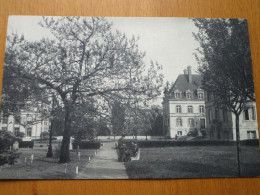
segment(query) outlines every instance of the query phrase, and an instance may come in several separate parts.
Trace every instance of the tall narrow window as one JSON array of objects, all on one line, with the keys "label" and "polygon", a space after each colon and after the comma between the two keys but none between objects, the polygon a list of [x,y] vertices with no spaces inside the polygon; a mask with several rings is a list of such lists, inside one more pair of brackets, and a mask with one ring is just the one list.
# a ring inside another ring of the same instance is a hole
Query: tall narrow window
[{"label": "tall narrow window", "polygon": [[193,113],[193,106],[188,106],[188,113]]},{"label": "tall narrow window", "polygon": [[182,125],[182,119],[181,118],[177,118],[176,121],[176,126],[181,127]]},{"label": "tall narrow window", "polygon": [[205,109],[203,105],[200,105],[199,108],[199,112],[202,113],[200,114],[205,113]]},{"label": "tall narrow window", "polygon": [[190,127],[194,127],[194,119],[193,118],[189,118],[188,121],[188,123]]},{"label": "tall narrow window", "polygon": [[15,127],[14,130],[14,135],[17,136],[18,136],[19,132],[19,127]]},{"label": "tall narrow window", "polygon": [[218,119],[219,119],[219,109],[215,109],[215,118]]},{"label": "tall narrow window", "polygon": [[3,121],[2,122],[3,124],[7,124],[8,122],[8,116],[3,116]]},{"label": "tall narrow window", "polygon": [[32,129],[33,128],[30,127],[26,128],[26,135],[27,137],[31,137],[32,135]]},{"label": "tall narrow window", "polygon": [[182,113],[181,107],[182,106],[178,105],[176,107],[176,113]]},{"label": "tall narrow window", "polygon": [[210,124],[212,121],[212,113],[211,109],[209,109],[208,115],[209,121]]},{"label": "tall narrow window", "polygon": [[249,109],[247,107],[244,111],[244,118],[245,120],[249,120]]}]

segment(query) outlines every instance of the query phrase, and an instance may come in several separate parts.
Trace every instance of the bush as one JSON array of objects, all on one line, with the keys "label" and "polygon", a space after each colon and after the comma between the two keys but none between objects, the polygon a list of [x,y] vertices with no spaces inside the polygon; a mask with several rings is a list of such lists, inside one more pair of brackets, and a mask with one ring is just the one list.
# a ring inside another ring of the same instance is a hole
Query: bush
[{"label": "bush", "polygon": [[17,137],[22,138],[26,135],[25,134],[24,132],[18,132]]},{"label": "bush", "polygon": [[73,149],[77,149],[79,145],[79,149],[99,149],[101,145],[101,142],[99,141],[75,141],[72,143]]},{"label": "bush", "polygon": [[34,147],[34,141],[20,141],[19,144],[19,148],[29,148],[27,147],[32,148]]},{"label": "bush", "polygon": [[16,151],[11,151],[10,148],[12,148],[14,142],[20,140],[16,138],[11,132],[7,131],[0,131],[0,166],[7,164],[12,165],[16,162],[16,160],[19,156],[21,154],[14,152]]},{"label": "bush", "polygon": [[118,141],[118,160],[121,162],[126,162],[132,159],[130,158],[136,156],[138,149],[137,141],[135,140],[128,140],[120,138]]},{"label": "bush", "polygon": [[49,132],[43,132],[40,134],[40,138],[43,140],[45,140],[49,139]]},{"label": "bush", "polygon": [[150,147],[163,147],[180,146],[217,146],[231,146],[236,144],[236,142],[234,141],[228,141],[210,140],[203,140],[189,141],[185,141],[181,140],[181,141],[176,140],[170,141],[165,141],[151,140],[147,141],[145,140],[141,140],[139,141],[138,142],[138,146],[143,148]]}]

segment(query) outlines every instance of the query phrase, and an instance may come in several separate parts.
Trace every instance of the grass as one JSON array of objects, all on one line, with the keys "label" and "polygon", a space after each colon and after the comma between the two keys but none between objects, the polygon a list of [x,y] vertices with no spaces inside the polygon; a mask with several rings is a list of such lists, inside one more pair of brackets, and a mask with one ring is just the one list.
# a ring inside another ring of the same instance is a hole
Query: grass
[{"label": "grass", "polygon": [[[35,142],[35,145],[33,149],[29,148],[22,148],[17,151],[21,153],[20,157],[17,161],[14,166],[7,165],[0,167],[0,179],[71,179],[75,178],[76,174],[76,166],[78,166],[79,172],[85,167],[89,157],[95,156],[94,155],[95,150],[91,149],[86,150],[80,150],[81,154],[80,162],[77,155],[77,150],[70,150],[70,161],[67,165],[67,174],[65,174],[65,164],[58,164],[58,156],[53,158],[46,158],[47,148],[47,142]],[[59,143],[56,141],[53,145],[53,151],[55,157],[55,147]],[[31,164],[31,155],[34,154],[34,160]],[[27,158],[27,162],[25,164],[25,158]]]},{"label": "grass", "polygon": [[[183,147],[141,148],[141,157],[139,161],[126,162],[125,164],[128,175],[130,179],[151,178],[151,179],[158,178],[192,178],[233,177],[237,177],[237,163],[236,146],[181,146]],[[260,176],[260,153],[258,147],[246,146],[242,148],[241,157],[242,177],[251,177]]]}]

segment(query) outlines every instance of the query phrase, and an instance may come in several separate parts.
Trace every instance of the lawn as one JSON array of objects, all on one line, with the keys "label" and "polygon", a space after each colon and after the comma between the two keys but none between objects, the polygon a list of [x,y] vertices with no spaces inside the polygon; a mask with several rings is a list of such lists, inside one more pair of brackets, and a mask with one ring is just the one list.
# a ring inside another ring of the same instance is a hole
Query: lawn
[{"label": "lawn", "polygon": [[[125,164],[128,175],[131,179],[144,178],[196,178],[219,177],[237,177],[237,163],[236,146],[183,146],[181,147],[167,147],[141,148],[141,157],[139,161],[126,162]],[[243,146],[241,152],[242,177],[251,177],[260,176],[260,152],[258,147],[248,146]]]},{"label": "lawn", "polygon": [[[85,167],[88,161],[88,157],[93,157],[95,150],[93,149],[84,150],[80,150],[81,156],[79,161],[77,153],[77,150],[70,150],[70,157],[71,161],[67,165],[67,172],[65,175],[65,164],[58,164],[58,157],[50,158],[46,158],[47,148],[47,142],[35,142],[35,145],[33,149],[29,148],[22,148],[17,151],[21,153],[20,157],[17,161],[14,166],[6,165],[0,167],[0,179],[73,179],[76,175],[76,166],[78,166],[79,172]],[[54,141],[53,147],[54,154],[55,156],[55,147],[58,143]],[[34,160],[31,164],[31,155],[34,154]],[[27,159],[25,164],[25,158]]]}]

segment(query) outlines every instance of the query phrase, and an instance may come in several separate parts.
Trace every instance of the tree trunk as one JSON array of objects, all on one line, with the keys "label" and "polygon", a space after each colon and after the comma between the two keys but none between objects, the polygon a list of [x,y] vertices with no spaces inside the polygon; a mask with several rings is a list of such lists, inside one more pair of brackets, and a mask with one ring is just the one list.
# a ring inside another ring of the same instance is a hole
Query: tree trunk
[{"label": "tree trunk", "polygon": [[65,122],[63,135],[62,146],[61,144],[60,158],[59,163],[66,163],[70,161],[69,152],[70,139],[71,133],[71,110],[69,106],[67,105],[65,105]]},{"label": "tree trunk", "polygon": [[48,151],[46,157],[51,158],[53,157],[52,145],[52,141],[53,127],[53,118],[51,121],[51,124],[49,136],[49,142]]},{"label": "tree trunk", "polygon": [[234,115],[237,117],[235,117],[236,121],[236,138],[237,154],[237,158],[238,168],[237,166],[238,170],[238,177],[241,177],[241,173],[240,162],[240,139],[239,124],[239,114]]}]

